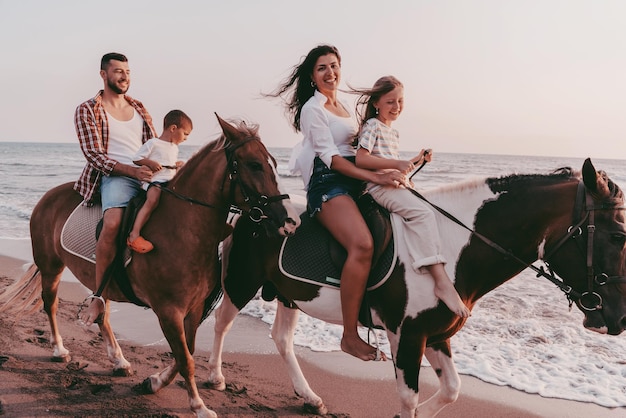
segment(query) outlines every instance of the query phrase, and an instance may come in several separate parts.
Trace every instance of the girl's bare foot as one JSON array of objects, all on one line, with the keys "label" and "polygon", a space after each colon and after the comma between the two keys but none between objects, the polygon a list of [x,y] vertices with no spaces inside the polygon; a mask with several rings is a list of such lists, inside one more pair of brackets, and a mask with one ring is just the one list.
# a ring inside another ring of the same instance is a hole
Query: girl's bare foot
[{"label": "girl's bare foot", "polygon": [[471,316],[471,312],[467,306],[463,302],[458,294],[456,290],[453,286],[447,286],[443,289],[436,285],[435,290],[435,295],[444,302],[451,311],[462,318],[466,318]]}]

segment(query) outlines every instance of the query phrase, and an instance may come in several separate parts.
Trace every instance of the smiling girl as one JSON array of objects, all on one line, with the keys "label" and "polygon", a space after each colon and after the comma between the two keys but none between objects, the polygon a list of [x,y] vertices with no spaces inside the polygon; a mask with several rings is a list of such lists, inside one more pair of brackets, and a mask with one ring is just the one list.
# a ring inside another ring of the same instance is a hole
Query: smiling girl
[{"label": "smiling girl", "polygon": [[421,150],[417,156],[410,160],[400,160],[399,155],[399,132],[390,126],[401,114],[404,104],[403,84],[392,76],[386,76],[379,79],[370,90],[358,91],[361,95],[358,105],[365,108],[361,123],[356,160],[357,167],[383,172],[391,170],[400,170],[405,176],[399,187],[392,187],[371,183],[367,187],[368,191],[377,202],[388,210],[401,216],[405,227],[405,244],[412,261],[412,268],[419,273],[422,269],[426,269],[435,280],[435,295],[445,303],[452,312],[461,317],[468,317],[471,313],[460,298],[445,270],[444,265],[446,261],[440,251],[440,237],[434,213],[427,204],[413,195],[407,188],[412,187],[405,174],[412,172],[416,164],[431,161],[432,153],[428,150]]}]

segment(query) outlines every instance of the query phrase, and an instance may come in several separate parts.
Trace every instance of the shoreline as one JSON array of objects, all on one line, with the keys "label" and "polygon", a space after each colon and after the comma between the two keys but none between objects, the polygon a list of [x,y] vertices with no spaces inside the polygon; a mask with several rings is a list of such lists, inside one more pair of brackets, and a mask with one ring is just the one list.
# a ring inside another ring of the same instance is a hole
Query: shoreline
[{"label": "shoreline", "polygon": [[[388,416],[399,412],[400,405],[396,392],[392,362],[365,363],[340,352],[316,352],[296,345],[295,350],[304,373],[312,387],[325,402],[331,414],[341,410],[349,416]],[[606,408],[594,404],[545,397],[487,383],[471,376],[461,375],[461,391],[458,400],[440,412],[440,417],[478,417],[487,416],[510,417],[619,417],[626,413],[626,408]],[[258,375],[271,380],[275,390],[284,389],[284,395],[292,398],[289,402],[294,408],[301,407],[301,401],[292,396],[293,390],[286,374],[286,369],[269,336],[270,326],[259,319],[244,315],[239,315],[226,339],[224,350],[224,373],[228,382],[240,378],[246,380]],[[114,303],[112,307],[111,322],[126,355],[130,348],[140,346],[142,351],[167,352],[169,348],[163,339],[157,320],[151,311],[125,303]],[[31,262],[29,240],[9,240],[0,240],[0,275],[14,279],[21,273],[23,264]],[[203,358],[208,358],[211,348],[214,317],[210,316],[199,328],[196,346],[197,381],[199,385],[206,377],[200,368]],[[79,304],[89,292],[66,270],[59,291],[60,299],[71,304]],[[420,401],[424,400],[434,393],[438,385],[435,375],[430,367],[423,367],[420,377]],[[76,347],[67,339],[68,327],[75,334],[97,333],[97,326],[87,332],[74,321],[69,320],[60,326],[68,349],[76,354]],[[10,401],[5,395],[7,383],[0,383],[0,410],[10,411]],[[42,312],[33,314],[47,336],[50,332],[46,316]],[[242,368],[246,370],[243,376],[233,375],[231,368]],[[104,349],[101,343],[86,349],[97,352]],[[164,399],[160,407],[169,410],[171,399]],[[208,408],[214,408],[210,400],[203,396]],[[247,416],[228,413],[224,415],[222,411],[221,416]],[[186,395],[177,401],[186,404]],[[148,377],[137,372],[139,380]],[[44,355],[50,356],[49,343]],[[127,321],[130,316],[134,319],[132,324]],[[292,416],[307,416],[303,412]],[[162,342],[154,343],[160,337]]]}]

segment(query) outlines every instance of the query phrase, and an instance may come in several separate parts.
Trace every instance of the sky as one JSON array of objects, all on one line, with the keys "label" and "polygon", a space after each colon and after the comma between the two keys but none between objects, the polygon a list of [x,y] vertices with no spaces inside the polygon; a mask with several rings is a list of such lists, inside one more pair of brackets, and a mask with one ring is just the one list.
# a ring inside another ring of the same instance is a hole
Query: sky
[{"label": "sky", "polygon": [[[410,151],[431,148],[436,152],[527,155],[626,159],[626,1],[616,0],[321,0],[302,2],[290,0],[167,1],[159,0],[19,0],[0,0],[0,142],[76,142],[73,115],[78,104],[94,96],[103,84],[99,74],[100,57],[107,52],[121,52],[128,56],[132,77],[129,94],[147,105],[160,135],[163,116],[173,108],[187,112],[195,123],[187,144],[202,145],[216,138],[220,131],[214,113],[226,119],[240,119],[259,124],[262,140],[269,147],[291,147],[300,140],[285,116],[282,101],[261,96],[274,90],[309,50],[322,43],[336,45],[342,56],[342,87],[368,88],[381,76],[393,74],[405,85],[405,109],[393,126],[400,131],[401,150]],[[355,96],[343,96],[353,104]]]}]

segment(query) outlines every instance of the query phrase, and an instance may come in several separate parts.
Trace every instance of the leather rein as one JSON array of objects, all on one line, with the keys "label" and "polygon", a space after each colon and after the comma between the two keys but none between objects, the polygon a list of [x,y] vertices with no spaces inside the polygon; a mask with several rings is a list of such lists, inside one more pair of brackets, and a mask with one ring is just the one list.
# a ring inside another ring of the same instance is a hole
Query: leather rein
[{"label": "leather rein", "polygon": [[267,216],[264,211],[268,204],[278,201],[291,198],[287,193],[269,197],[264,195],[257,195],[253,201],[251,195],[256,194],[248,187],[243,182],[238,174],[238,169],[239,163],[234,152],[249,141],[260,139],[254,137],[250,137],[235,145],[229,143],[224,149],[226,156],[228,169],[224,176],[220,190],[223,192],[227,177],[231,182],[229,197],[229,202],[234,202],[235,188],[231,186],[233,182],[238,186],[246,203],[250,204],[250,209],[246,211],[231,203],[229,205],[228,209],[189,197],[180,194],[166,186],[152,181],[151,185],[158,187],[163,191],[170,193],[177,198],[190,203],[214,209],[228,213],[240,215],[246,214],[254,222],[258,223],[267,218]]},{"label": "leather rein", "polygon": [[[602,310],[603,299],[594,289],[609,284],[626,283],[626,276],[608,276],[605,272],[595,275],[593,263],[593,242],[595,230],[595,210],[625,210],[626,206],[620,205],[594,205],[593,199],[583,182],[579,180],[574,210],[573,225],[569,227],[567,232],[557,243],[547,255],[541,258],[546,267],[537,267],[532,263],[528,263],[483,235],[468,227],[451,214],[429,201],[414,189],[408,188],[416,197],[420,198],[446,217],[459,225],[488,245],[504,255],[531,269],[537,273],[537,277],[543,277],[549,280],[565,293],[571,306],[573,302],[577,301],[580,307],[587,311]],[[575,239],[579,247],[586,255],[587,279],[587,291],[577,292],[562,279],[558,277],[550,266],[549,260],[570,238]],[[585,251],[582,243],[577,239],[583,235],[582,228],[587,222],[587,246]]]}]

